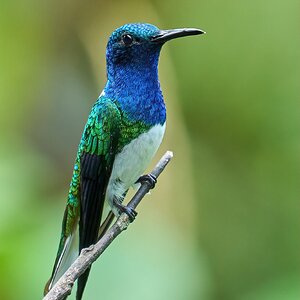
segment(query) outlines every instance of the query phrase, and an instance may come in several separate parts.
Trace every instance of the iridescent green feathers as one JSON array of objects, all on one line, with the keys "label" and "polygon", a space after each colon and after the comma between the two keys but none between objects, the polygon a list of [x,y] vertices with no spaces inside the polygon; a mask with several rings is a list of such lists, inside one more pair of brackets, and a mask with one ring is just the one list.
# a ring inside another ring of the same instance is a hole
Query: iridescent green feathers
[{"label": "iridescent green feathers", "polygon": [[93,107],[90,114],[83,133],[79,146],[73,172],[72,180],[71,180],[68,198],[67,207],[68,214],[66,215],[67,219],[65,226],[61,235],[68,236],[73,229],[73,220],[78,214],[78,209],[80,201],[79,191],[80,185],[81,161],[83,153],[95,154],[96,155],[103,156],[108,165],[112,164],[114,156],[112,149],[111,141],[113,140],[117,143],[120,130],[121,116],[118,108],[112,101],[104,97],[100,97]]},{"label": "iridescent green feathers", "polygon": [[[100,101],[95,104],[89,117],[85,128],[80,146],[80,167],[80,182],[79,186],[80,194],[80,207],[79,230],[79,251],[95,243],[98,239],[98,235],[105,199],[105,195],[112,169],[114,159],[117,149],[118,139],[120,131],[121,116],[119,110],[113,102],[108,99],[100,98]],[[81,299],[82,295],[89,273],[89,269],[78,278],[77,299]]]},{"label": "iridescent green feathers", "polygon": [[[94,105],[90,114],[82,136],[78,151],[69,192],[68,204],[77,208],[79,199],[78,197],[80,182],[80,163],[83,153],[86,152],[90,154],[103,155],[108,163],[112,165],[115,155],[120,152],[121,152],[122,148],[131,141],[139,136],[140,134],[145,132],[150,129],[150,125],[146,125],[142,122],[134,122],[129,120],[125,113],[122,113],[117,102],[102,96],[98,100]],[[112,153],[111,142],[113,138],[116,142],[115,153]]]},{"label": "iridescent green feathers", "polygon": [[102,96],[100,96],[92,109],[87,122],[79,145],[68,196],[67,204],[62,225],[62,230],[60,243],[55,264],[50,281],[50,288],[55,284],[61,271],[67,267],[62,265],[64,261],[63,256],[71,255],[65,250],[70,248],[66,244],[70,242],[70,236],[74,235],[80,224],[80,238],[79,249],[76,249],[77,255],[82,248],[94,242],[97,238],[96,233],[100,223],[103,206],[105,199],[105,191],[111,172],[114,160],[116,154],[120,152],[124,146],[144,132],[146,132],[151,127],[139,121],[135,122],[129,120],[125,113],[120,110],[117,102]]}]

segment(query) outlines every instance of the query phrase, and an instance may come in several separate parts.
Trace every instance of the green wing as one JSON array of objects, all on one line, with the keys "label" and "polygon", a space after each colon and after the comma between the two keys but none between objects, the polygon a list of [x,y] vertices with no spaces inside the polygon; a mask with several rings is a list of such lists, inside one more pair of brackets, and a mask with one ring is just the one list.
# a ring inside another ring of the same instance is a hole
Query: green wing
[{"label": "green wing", "polygon": [[[48,291],[53,286],[72,262],[69,258],[73,256],[77,256],[82,249],[96,242],[98,234],[105,197],[106,189],[111,172],[118,144],[121,119],[120,113],[116,105],[109,98],[101,97],[93,107],[85,127],[79,147],[78,153],[74,168],[67,205],[62,226],[62,234],[57,256],[49,284],[46,288]],[[89,270],[79,278],[78,282],[77,299],[81,299],[88,275]],[[79,246],[78,241],[77,226],[79,222]]]},{"label": "green wing", "polygon": [[[83,138],[86,142],[86,146],[82,154],[80,163],[81,169],[80,190],[80,210],[79,233],[79,248],[80,250],[91,245],[97,241],[98,235],[105,198],[106,188],[110,177],[117,146],[120,126],[120,116],[119,111],[111,101],[103,103],[105,104],[96,105],[95,110],[90,119],[86,131],[86,137]],[[89,268],[78,280],[77,299],[81,299],[90,270]]]}]

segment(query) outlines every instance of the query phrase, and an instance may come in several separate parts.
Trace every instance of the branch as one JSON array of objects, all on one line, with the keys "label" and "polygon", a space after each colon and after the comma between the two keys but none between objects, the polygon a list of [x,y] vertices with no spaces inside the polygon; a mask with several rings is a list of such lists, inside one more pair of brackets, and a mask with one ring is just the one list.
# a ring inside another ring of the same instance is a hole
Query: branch
[{"label": "branch", "polygon": [[[96,244],[82,250],[79,256],[65,273],[43,299],[44,300],[63,300],[67,296],[71,294],[71,291],[75,281],[84,273],[86,269],[90,267],[99,257],[112,242],[122,231],[126,230],[130,223],[129,216],[123,212],[116,221]],[[141,184],[139,189],[128,204],[127,206],[135,209],[143,198],[149,191],[152,185],[146,181]],[[173,156],[173,152],[167,151],[160,160],[151,173],[153,175],[157,178],[162,172]]]}]

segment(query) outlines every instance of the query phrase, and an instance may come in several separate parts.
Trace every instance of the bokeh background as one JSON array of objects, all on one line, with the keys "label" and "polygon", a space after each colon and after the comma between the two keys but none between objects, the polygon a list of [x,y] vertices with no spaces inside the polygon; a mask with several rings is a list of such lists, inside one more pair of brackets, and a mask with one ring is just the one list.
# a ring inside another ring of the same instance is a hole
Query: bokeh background
[{"label": "bokeh background", "polygon": [[166,150],[174,150],[174,160],[161,177],[156,189],[141,204],[136,222],[107,251],[93,267],[84,299],[203,300],[289,300],[300,299],[299,186],[299,77],[300,73],[299,0],[277,1],[210,1],[188,0],[66,1],[2,0],[0,12],[0,135],[0,300],[41,299],[43,287],[51,272],[58,244],[60,229],[73,162],[83,127],[90,109],[105,84],[105,45],[111,31],[127,22],[150,22],[164,29],[180,27],[198,27],[207,31],[207,35],[175,40],[163,47],[160,63],[160,77],[168,109],[168,123],[166,137],[156,158]]}]

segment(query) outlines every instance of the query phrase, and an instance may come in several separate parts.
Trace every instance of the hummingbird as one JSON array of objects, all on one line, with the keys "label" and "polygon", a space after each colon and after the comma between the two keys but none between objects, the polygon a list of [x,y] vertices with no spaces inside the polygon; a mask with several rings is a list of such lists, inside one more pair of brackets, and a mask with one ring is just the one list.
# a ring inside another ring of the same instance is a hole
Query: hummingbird
[{"label": "hummingbird", "polygon": [[[142,23],[124,24],[114,31],[109,38],[106,49],[107,81],[104,89],[93,106],[84,129],[79,145],[72,176],[62,226],[62,230],[57,254],[51,277],[45,286],[45,294],[50,290],[69,267],[79,254],[81,250],[95,243],[106,232],[114,218],[125,212],[132,222],[138,213],[122,204],[129,188],[146,180],[154,187],[156,180],[152,174],[141,176],[160,146],[164,135],[166,124],[166,109],[158,76],[158,64],[161,48],[166,42],[175,38],[206,33],[202,30],[193,28],[162,30],[153,25]],[[81,300],[90,271],[90,267],[78,280],[76,299]],[[108,204],[109,212],[103,217],[104,204]]]}]

